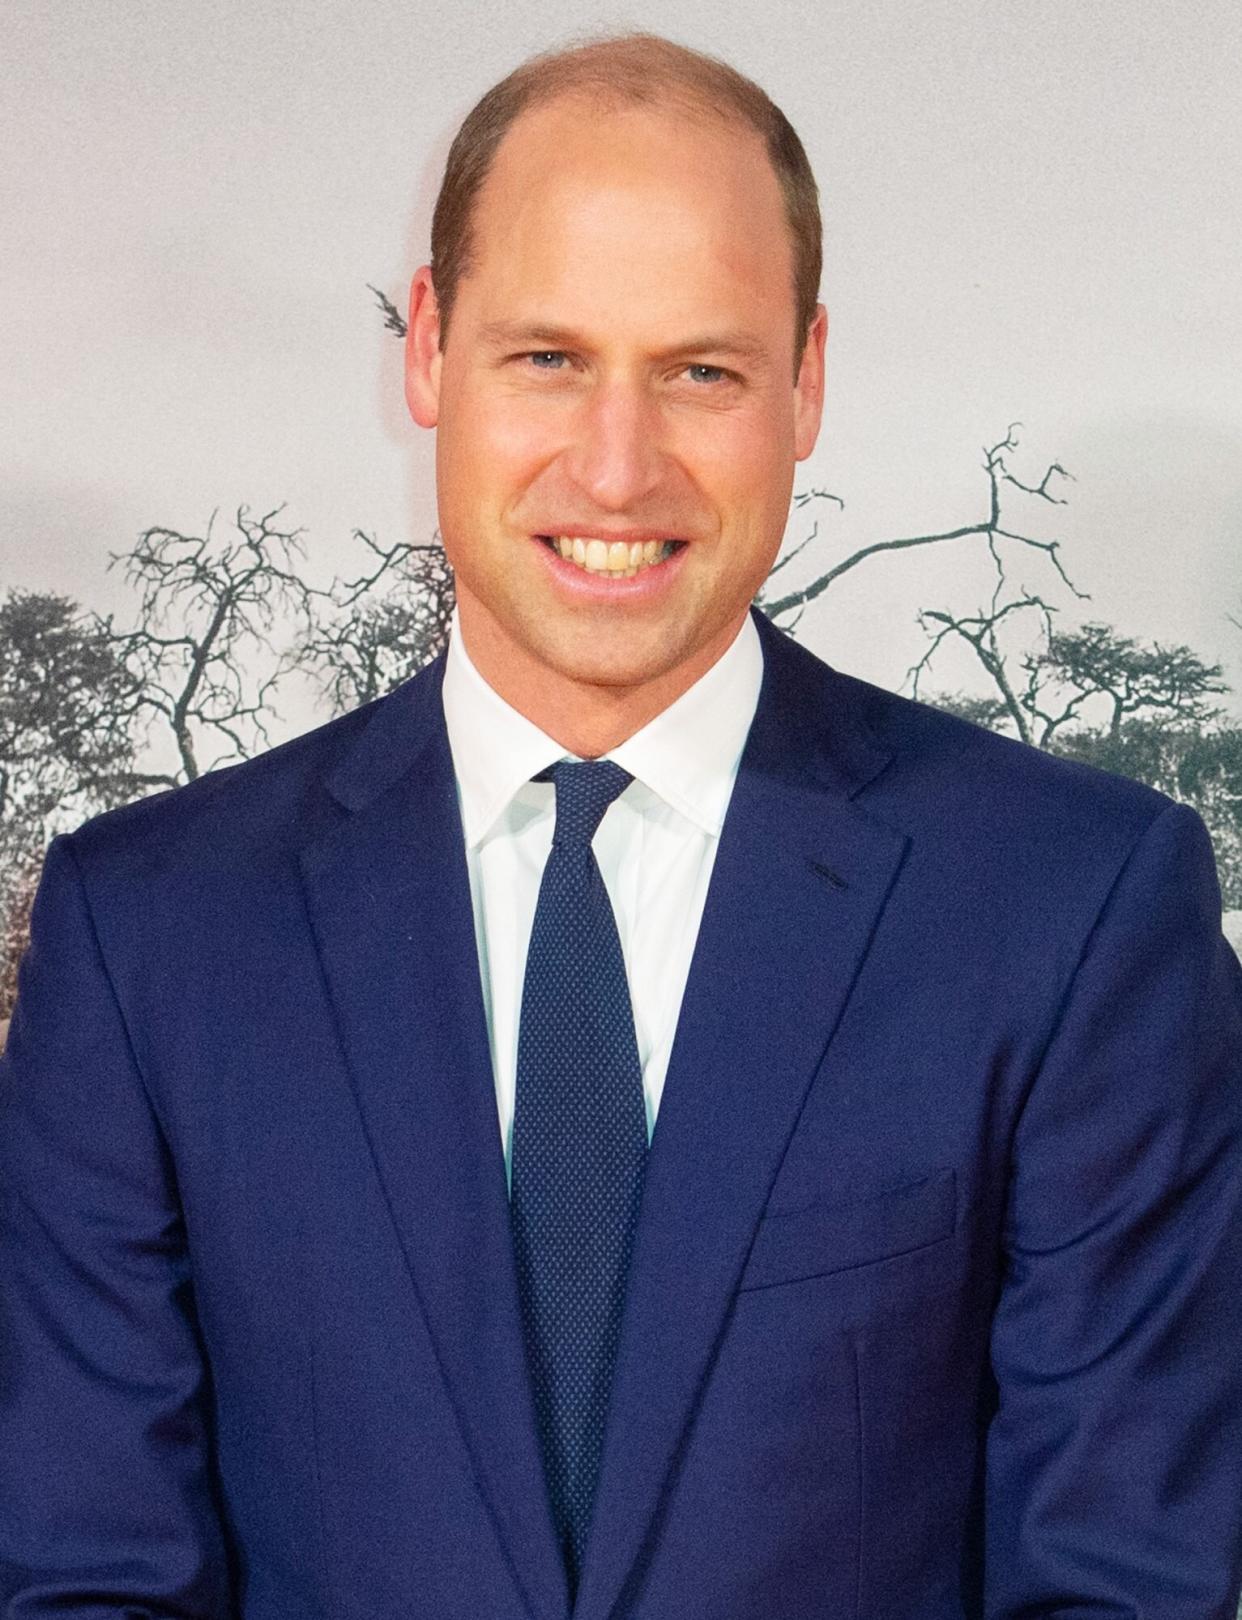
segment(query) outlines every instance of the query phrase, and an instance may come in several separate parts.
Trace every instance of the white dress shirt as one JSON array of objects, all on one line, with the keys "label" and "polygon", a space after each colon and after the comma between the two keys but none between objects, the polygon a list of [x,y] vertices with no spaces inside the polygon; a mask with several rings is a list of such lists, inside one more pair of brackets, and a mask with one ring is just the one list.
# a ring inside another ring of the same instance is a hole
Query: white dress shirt
[{"label": "white dress shirt", "polygon": [[[613,907],[631,994],[650,1141],[722,825],[759,695],[764,661],[758,635],[749,614],[734,641],[717,662],[669,707],[607,755],[635,778],[606,811],[592,846]],[[554,786],[530,780],[549,765],[573,756],[499,696],[471,663],[454,613],[443,681],[443,702],[461,812],[506,1174],[510,1171],[519,1021],[526,956],[543,869],[550,850],[554,818]]]}]

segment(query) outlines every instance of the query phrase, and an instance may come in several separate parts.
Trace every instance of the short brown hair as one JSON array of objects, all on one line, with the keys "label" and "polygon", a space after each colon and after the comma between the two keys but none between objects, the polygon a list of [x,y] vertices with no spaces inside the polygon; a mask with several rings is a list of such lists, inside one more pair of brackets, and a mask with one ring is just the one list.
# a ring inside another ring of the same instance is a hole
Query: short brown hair
[{"label": "short brown hair", "polygon": [[646,31],[594,37],[576,45],[543,52],[525,61],[483,95],[463,121],[452,144],[433,215],[431,238],[431,269],[440,315],[440,345],[443,349],[460,278],[471,271],[474,255],[473,216],[478,193],[486,180],[503,137],[521,113],[569,93],[587,94],[600,102],[670,107],[690,117],[708,114],[728,120],[730,113],[761,136],[782,192],[792,243],[795,314],[794,355],[795,379],[818,299],[822,262],[822,228],[816,183],[801,141],[786,117],[757,84],[723,61]]}]

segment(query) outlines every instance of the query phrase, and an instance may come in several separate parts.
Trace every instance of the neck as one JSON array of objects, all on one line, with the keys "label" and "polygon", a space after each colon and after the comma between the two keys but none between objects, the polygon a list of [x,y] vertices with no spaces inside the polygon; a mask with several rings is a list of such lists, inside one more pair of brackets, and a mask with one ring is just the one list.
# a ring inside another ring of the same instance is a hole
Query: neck
[{"label": "neck", "polygon": [[596,758],[621,744],[667,708],[715,664],[734,641],[742,621],[731,624],[689,658],[670,669],[629,684],[606,684],[578,678],[542,660],[507,636],[480,604],[460,593],[458,602],[460,631],[470,662],[498,695],[571,754],[584,759]]}]

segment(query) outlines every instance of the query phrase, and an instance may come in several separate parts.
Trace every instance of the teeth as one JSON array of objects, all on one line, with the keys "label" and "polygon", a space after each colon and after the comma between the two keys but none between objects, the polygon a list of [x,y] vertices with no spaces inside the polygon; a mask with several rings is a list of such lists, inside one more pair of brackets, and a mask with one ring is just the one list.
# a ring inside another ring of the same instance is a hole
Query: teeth
[{"label": "teeth", "polygon": [[672,542],[649,541],[628,543],[620,541],[608,542],[598,538],[586,539],[581,537],[553,536],[553,544],[563,559],[572,561],[589,572],[610,574],[614,577],[632,578],[643,568],[663,561],[674,550]]}]

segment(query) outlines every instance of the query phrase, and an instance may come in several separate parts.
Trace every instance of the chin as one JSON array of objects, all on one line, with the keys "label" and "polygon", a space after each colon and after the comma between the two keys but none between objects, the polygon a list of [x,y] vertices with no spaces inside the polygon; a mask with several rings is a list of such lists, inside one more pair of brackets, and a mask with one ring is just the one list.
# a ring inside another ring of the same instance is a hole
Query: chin
[{"label": "chin", "polygon": [[618,629],[610,633],[597,628],[582,627],[580,633],[541,637],[530,649],[533,656],[567,680],[595,686],[625,688],[640,686],[667,675],[686,659],[687,652],[666,635],[639,635]]}]

